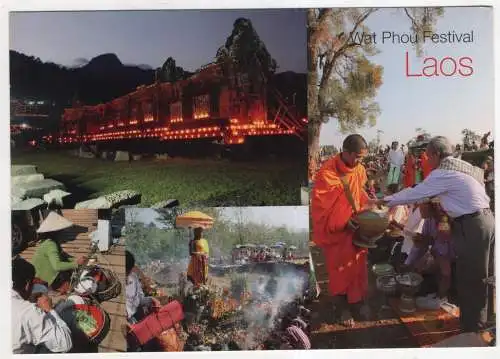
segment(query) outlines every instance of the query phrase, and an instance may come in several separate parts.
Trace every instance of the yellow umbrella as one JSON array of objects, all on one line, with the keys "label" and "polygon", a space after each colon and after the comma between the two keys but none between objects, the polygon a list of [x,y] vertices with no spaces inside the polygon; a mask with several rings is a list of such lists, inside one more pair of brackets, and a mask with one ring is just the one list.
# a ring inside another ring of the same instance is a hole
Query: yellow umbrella
[{"label": "yellow umbrella", "polygon": [[177,228],[196,228],[200,227],[204,229],[212,228],[214,222],[213,218],[199,211],[192,211],[176,217],[176,222],[175,224]]}]

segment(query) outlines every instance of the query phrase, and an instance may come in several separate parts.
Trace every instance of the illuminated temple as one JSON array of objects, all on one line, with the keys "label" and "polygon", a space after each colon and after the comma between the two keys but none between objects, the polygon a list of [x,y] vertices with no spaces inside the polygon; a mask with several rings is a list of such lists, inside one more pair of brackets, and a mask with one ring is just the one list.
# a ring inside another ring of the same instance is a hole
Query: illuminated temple
[{"label": "illuminated temple", "polygon": [[298,110],[293,99],[285,99],[275,87],[265,80],[259,85],[249,82],[247,74],[234,72],[230,76],[221,64],[213,63],[203,67],[187,79],[138,87],[135,91],[106,103],[93,106],[74,106],[63,111],[59,143],[96,143],[100,141],[113,141],[133,139],[154,139],[162,141],[189,141],[202,139],[219,141],[224,144],[242,144],[248,136],[297,136],[305,140],[307,124],[305,109]]}]

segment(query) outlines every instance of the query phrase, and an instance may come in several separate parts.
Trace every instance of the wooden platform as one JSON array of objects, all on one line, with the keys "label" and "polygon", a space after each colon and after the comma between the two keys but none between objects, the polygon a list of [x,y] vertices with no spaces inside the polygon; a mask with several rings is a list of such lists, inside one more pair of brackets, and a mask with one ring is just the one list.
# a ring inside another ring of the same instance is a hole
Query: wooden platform
[{"label": "wooden platform", "polygon": [[[126,324],[125,291],[125,247],[121,244],[114,246],[107,254],[98,254],[97,262],[103,267],[113,270],[118,276],[122,284],[122,295],[110,301],[102,303],[102,307],[109,313],[111,321],[110,331],[99,347],[99,352],[126,352],[126,340],[122,332],[122,326]],[[65,239],[69,240],[62,245],[64,251],[77,258],[88,254],[90,247],[90,240],[89,233],[93,231],[97,228],[97,210],[63,210],[63,216],[74,223],[75,227],[65,231]],[[36,246],[27,248],[20,255],[30,262],[37,248],[38,244]]]},{"label": "wooden platform", "polygon": [[420,347],[428,347],[461,333],[460,332],[460,325],[458,316],[449,314],[449,313],[441,309],[437,310],[418,310],[414,313],[409,314],[401,312],[399,309],[399,298],[393,298],[388,302],[392,308],[398,315],[407,328],[418,343]]}]

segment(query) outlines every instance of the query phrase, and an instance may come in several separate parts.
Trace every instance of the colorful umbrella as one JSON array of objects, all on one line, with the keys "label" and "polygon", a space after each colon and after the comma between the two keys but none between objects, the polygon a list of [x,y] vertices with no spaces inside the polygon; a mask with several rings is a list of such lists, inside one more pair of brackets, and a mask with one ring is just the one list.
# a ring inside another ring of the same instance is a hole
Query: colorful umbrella
[{"label": "colorful umbrella", "polygon": [[204,229],[212,228],[214,222],[213,218],[199,211],[192,211],[176,217],[175,226],[178,228],[196,228],[200,227]]}]

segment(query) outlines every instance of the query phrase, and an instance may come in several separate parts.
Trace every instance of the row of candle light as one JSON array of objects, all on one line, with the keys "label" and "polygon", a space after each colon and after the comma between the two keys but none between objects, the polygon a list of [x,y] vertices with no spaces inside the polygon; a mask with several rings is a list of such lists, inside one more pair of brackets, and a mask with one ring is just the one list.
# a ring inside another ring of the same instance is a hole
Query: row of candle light
[{"label": "row of candle light", "polygon": [[196,120],[202,119],[206,119],[210,117],[209,113],[207,112],[195,112],[193,116]]},{"label": "row of candle light", "polygon": [[[185,130],[180,131],[175,131],[167,132],[164,134],[159,134],[160,131],[154,131],[147,133],[137,133],[140,131],[131,131],[135,133],[128,133],[120,135],[114,134],[102,134],[83,137],[84,142],[93,141],[99,141],[116,140],[130,138],[160,138],[164,140],[177,139],[192,139],[224,137],[224,132],[193,131]],[[273,135],[279,135],[294,134],[293,130],[278,130],[266,130],[262,131],[254,130],[249,131],[243,134],[237,132],[232,134],[232,138],[236,138],[239,140],[229,140],[229,144],[236,144],[243,143],[244,136]],[[69,143],[78,142],[78,138],[68,137],[64,137],[58,141],[64,143]]]}]

